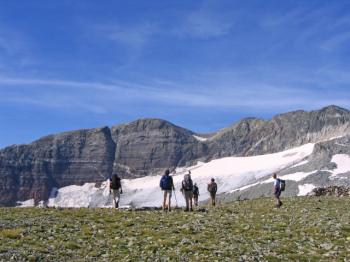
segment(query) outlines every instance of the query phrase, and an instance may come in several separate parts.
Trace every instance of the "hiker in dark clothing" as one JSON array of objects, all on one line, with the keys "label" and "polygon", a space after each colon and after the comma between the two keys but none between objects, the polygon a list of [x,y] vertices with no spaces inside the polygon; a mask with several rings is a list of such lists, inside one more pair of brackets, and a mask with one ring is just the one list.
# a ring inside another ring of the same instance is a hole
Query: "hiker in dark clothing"
[{"label": "hiker in dark clothing", "polygon": [[119,208],[119,204],[120,196],[123,192],[122,189],[121,180],[118,176],[117,174],[113,174],[110,178],[110,195],[111,193],[113,195],[113,199],[115,207],[115,208]]},{"label": "hiker in dark clothing", "polygon": [[[170,211],[171,211],[171,204],[172,190],[175,190],[174,186],[173,179],[170,175],[170,171],[168,170],[166,170],[160,181],[160,186],[163,192],[163,204],[162,206],[163,210],[169,209],[167,210]],[[166,201],[168,197],[168,204],[166,204]]]},{"label": "hiker in dark clothing", "polygon": [[217,189],[217,185],[214,178],[212,178],[210,183],[208,185],[207,189],[210,194],[211,199],[211,203],[214,207],[216,203],[216,195]]},{"label": "hiker in dark clothing", "polygon": [[276,200],[276,207],[279,208],[281,207],[283,203],[282,203],[280,199],[281,191],[282,191],[281,188],[281,181],[278,177],[277,179],[277,175],[275,172],[272,177],[273,177],[274,181],[274,196]]},{"label": "hiker in dark clothing", "polygon": [[194,205],[197,206],[198,206],[198,205],[199,189],[196,183],[195,183],[193,187],[193,193]]},{"label": "hiker in dark clothing", "polygon": [[185,198],[186,203],[186,207],[185,211],[193,211],[192,203],[193,195],[193,182],[190,175],[191,174],[190,170],[188,175],[187,173],[184,177],[184,179],[182,182],[182,186],[181,191]]}]

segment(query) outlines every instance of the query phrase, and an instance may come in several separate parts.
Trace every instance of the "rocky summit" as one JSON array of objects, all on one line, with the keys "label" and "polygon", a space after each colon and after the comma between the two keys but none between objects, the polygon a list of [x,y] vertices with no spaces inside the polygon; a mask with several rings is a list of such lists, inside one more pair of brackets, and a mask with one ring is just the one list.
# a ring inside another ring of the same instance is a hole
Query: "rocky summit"
[{"label": "rocky summit", "polygon": [[[0,206],[15,206],[17,202],[33,198],[36,202],[48,199],[53,188],[59,188],[71,185],[81,185],[88,182],[103,182],[114,171],[124,178],[133,178],[159,174],[168,168],[172,169],[194,165],[199,161],[204,162],[229,156],[253,156],[278,152],[309,143],[317,143],[309,162],[303,166],[293,167],[295,171],[311,171],[322,166],[329,167],[332,154],[350,154],[350,111],[336,106],[330,106],[323,109],[309,112],[303,111],[296,111],[278,115],[269,120],[265,120],[254,118],[246,118],[229,127],[210,134],[198,134],[161,119],[142,119],[130,123],[108,127],[72,131],[44,137],[28,145],[14,145],[0,150]],[[234,194],[223,196],[230,200],[238,197]],[[245,193],[240,192],[239,197],[245,194],[249,197],[253,194],[249,191]],[[324,181],[320,181],[318,186],[325,186]],[[258,189],[254,194],[263,195]],[[340,137],[337,141],[328,139]],[[291,194],[296,194],[290,186]]]}]

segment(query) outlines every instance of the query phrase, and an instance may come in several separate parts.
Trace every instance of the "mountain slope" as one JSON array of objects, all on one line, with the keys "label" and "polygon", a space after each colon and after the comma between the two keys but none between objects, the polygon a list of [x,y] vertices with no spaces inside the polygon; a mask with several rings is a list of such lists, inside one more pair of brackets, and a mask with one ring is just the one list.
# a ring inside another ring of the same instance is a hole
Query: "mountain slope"
[{"label": "mountain slope", "polygon": [[[209,197],[206,187],[211,178],[215,177],[218,187],[218,193],[228,192],[240,187],[248,185],[268,176],[273,172],[277,172],[295,164],[303,160],[313,152],[314,144],[307,144],[294,149],[273,154],[248,157],[230,157],[213,160],[207,163],[199,162],[197,165],[186,168],[178,168],[173,176],[174,183],[176,190],[175,194],[178,196],[176,200],[178,205],[184,206],[185,202],[180,192],[182,178],[187,171],[191,169],[193,181],[198,184],[200,191],[199,201],[206,201]],[[68,207],[112,207],[113,205],[106,182],[99,186],[94,183],[86,184],[82,186],[70,186],[59,189],[53,197],[49,199],[47,206]],[[121,205],[125,206],[140,207],[159,207],[162,199],[162,193],[159,187],[160,175],[133,179],[126,179],[122,180],[122,184],[124,193],[121,199]],[[30,205],[34,202],[30,201],[26,203]],[[173,205],[176,204],[173,200]]]},{"label": "mountain slope", "polygon": [[88,183],[104,182],[113,170],[118,173],[124,178],[134,178],[159,174],[169,167],[172,171],[176,168],[194,166],[199,161],[204,162],[230,156],[254,156],[279,152],[309,143],[316,143],[329,138],[350,134],[350,114],[348,110],[334,106],[330,106],[320,110],[308,112],[302,111],[297,111],[279,115],[268,121],[254,118],[247,118],[229,127],[210,135],[201,135],[159,119],[143,119],[118,126],[74,131],[45,137],[28,145],[13,146],[0,150],[0,205],[14,205],[18,200],[22,201],[33,198],[37,201],[46,200],[53,188]]},{"label": "mountain slope", "polygon": [[[213,176],[218,184],[219,201],[224,202],[236,200],[271,196],[273,180],[270,175],[274,172],[278,172],[279,176],[287,181],[287,189],[282,196],[287,196],[305,195],[311,192],[313,188],[333,185],[350,187],[350,135],[314,144],[310,144],[277,153],[250,157],[229,157],[213,160],[207,163],[200,162],[196,165],[185,168],[178,168],[173,176],[177,198],[173,201],[173,205],[185,206],[185,202],[179,191],[184,174],[191,169],[193,181],[198,184],[200,191],[199,201],[208,201],[209,195],[206,189],[207,184]],[[100,186],[93,183],[86,184],[82,186],[70,186],[59,189],[55,194],[46,204],[50,206],[65,207],[113,207],[107,181]],[[121,205],[136,207],[156,207],[161,205],[162,194],[159,188],[160,175],[135,179],[123,179],[123,185],[124,193],[121,199]],[[33,205],[33,201],[26,201],[24,205]]]},{"label": "mountain slope", "polygon": [[111,128],[112,137],[116,144],[116,148],[114,166],[114,171],[120,174],[124,177],[135,177],[146,176],[152,173],[161,173],[168,168],[174,169],[178,166],[183,166],[200,157],[206,154],[205,145],[201,144],[194,138],[194,133],[186,129],[174,125],[169,122],[159,119],[141,119],[128,124],[115,126]]},{"label": "mountain slope", "polygon": [[112,170],[114,158],[115,144],[111,138],[109,128],[94,129],[74,131],[45,137],[28,145],[14,146],[6,148],[0,151],[0,204],[14,205],[18,200],[24,200],[30,198],[37,200],[47,199],[53,187],[62,187],[73,184],[82,184],[88,182],[95,182],[104,181]]},{"label": "mountain slope", "polygon": [[[310,192],[313,188],[329,186],[341,186],[350,187],[350,135],[346,135],[344,136],[320,142],[315,145],[312,153],[302,161],[281,171],[279,174],[281,178],[287,180],[287,190],[282,194],[286,196],[304,195]],[[241,188],[232,192],[227,192],[221,196],[222,200],[227,201],[242,199],[249,199],[271,195],[271,187],[272,179],[268,178],[255,183],[248,187]]]},{"label": "mountain slope", "polygon": [[210,139],[210,151],[211,155],[222,157],[224,156],[237,155],[243,156],[256,155],[278,152],[308,143],[313,143],[350,133],[350,111],[336,106],[330,106],[320,110],[308,112],[302,111],[297,111],[275,116],[270,121],[266,121],[254,118],[244,119],[231,127],[220,131]]}]

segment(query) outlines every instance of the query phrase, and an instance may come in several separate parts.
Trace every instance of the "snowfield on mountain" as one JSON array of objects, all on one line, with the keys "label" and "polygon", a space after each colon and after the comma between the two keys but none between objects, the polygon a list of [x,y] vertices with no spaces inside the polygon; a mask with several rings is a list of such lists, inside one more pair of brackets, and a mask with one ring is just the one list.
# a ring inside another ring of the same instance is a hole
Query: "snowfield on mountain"
[{"label": "snowfield on mountain", "polygon": [[[173,196],[173,205],[176,205],[176,201],[179,206],[184,206],[185,202],[179,191],[184,174],[190,170],[192,179],[200,187],[200,192],[199,201],[204,201],[208,199],[209,195],[206,189],[208,183],[213,176],[216,180],[219,193],[229,192],[254,183],[264,178],[269,177],[273,173],[294,165],[302,161],[313,152],[314,144],[309,143],[303,146],[277,153],[250,157],[229,157],[213,160],[207,163],[200,162],[194,166],[186,168],[177,168],[173,176],[176,192],[176,200]],[[54,189],[48,202],[48,206],[65,207],[112,207],[111,197],[109,195],[108,180],[98,187],[95,183],[87,183],[82,186],[73,185],[58,189]],[[124,193],[121,199],[121,206],[144,207],[153,207],[160,206],[162,194],[159,185],[161,175],[152,176],[134,179],[123,179],[122,184]],[[23,206],[33,205],[33,199],[22,203]],[[289,179],[298,179],[298,176],[294,177],[291,175]]]}]

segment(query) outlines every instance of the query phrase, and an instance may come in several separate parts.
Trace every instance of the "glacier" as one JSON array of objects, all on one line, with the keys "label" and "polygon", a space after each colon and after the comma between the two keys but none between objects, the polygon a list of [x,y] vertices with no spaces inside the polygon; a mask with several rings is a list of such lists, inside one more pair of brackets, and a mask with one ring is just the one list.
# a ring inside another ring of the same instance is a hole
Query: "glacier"
[{"label": "glacier", "polygon": [[[249,157],[227,157],[213,160],[207,163],[199,162],[195,166],[177,168],[172,174],[175,187],[175,194],[173,194],[172,205],[180,207],[186,205],[180,191],[181,184],[184,174],[191,170],[192,181],[198,185],[200,192],[199,201],[205,201],[209,199],[209,194],[206,189],[211,178],[215,178],[218,185],[218,193],[230,192],[253,184],[262,179],[267,178],[266,182],[270,182],[270,178],[271,174],[299,163],[312,153],[315,144],[310,143],[299,147],[276,153]],[[94,183],[87,183],[81,186],[73,185],[55,189],[51,196],[45,205],[52,207],[113,207],[112,199],[109,194],[108,181],[106,181],[99,186]],[[123,192],[120,202],[121,207],[157,207],[161,206],[162,198],[162,193],[159,187],[159,182],[162,175],[156,175],[133,179],[122,179]],[[29,206],[33,205],[33,199],[18,203],[22,206]]]}]

